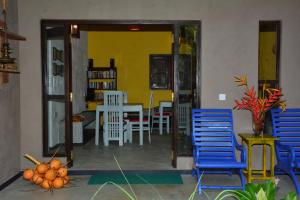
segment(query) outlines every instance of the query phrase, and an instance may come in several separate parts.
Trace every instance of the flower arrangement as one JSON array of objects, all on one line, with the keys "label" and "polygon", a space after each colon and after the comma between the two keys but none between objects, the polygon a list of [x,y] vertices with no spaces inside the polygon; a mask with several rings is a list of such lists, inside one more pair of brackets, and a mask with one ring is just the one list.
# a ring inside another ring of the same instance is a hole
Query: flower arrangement
[{"label": "flower arrangement", "polygon": [[243,110],[248,110],[251,112],[253,121],[254,128],[254,133],[259,135],[262,131],[264,123],[265,113],[272,108],[278,106],[283,110],[285,110],[286,106],[285,101],[280,99],[283,95],[281,89],[270,88],[266,88],[265,83],[263,86],[263,92],[262,97],[260,97],[259,99],[253,85],[250,89],[248,86],[247,76],[245,75],[239,77],[235,76],[235,81],[239,87],[244,87],[245,91],[244,96],[240,99],[242,100],[235,100],[235,104],[234,109]]}]

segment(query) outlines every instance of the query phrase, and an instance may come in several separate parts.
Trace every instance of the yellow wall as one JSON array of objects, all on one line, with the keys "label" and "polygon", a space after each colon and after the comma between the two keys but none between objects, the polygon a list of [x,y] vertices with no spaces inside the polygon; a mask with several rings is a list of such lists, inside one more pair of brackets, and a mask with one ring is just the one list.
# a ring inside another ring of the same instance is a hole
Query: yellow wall
[{"label": "yellow wall", "polygon": [[[148,107],[149,103],[150,90],[149,87],[149,54],[171,54],[172,34],[171,32],[88,32],[88,57],[94,59],[94,66],[97,67],[109,66],[109,62],[110,58],[114,58],[117,69],[117,90],[127,91],[129,103],[143,103],[144,107]],[[153,90],[154,94],[154,105],[157,106],[160,100],[164,100],[171,101],[171,90]]]},{"label": "yellow wall", "polygon": [[276,32],[260,32],[259,43],[259,80],[276,80],[276,54],[274,50],[276,49]]}]

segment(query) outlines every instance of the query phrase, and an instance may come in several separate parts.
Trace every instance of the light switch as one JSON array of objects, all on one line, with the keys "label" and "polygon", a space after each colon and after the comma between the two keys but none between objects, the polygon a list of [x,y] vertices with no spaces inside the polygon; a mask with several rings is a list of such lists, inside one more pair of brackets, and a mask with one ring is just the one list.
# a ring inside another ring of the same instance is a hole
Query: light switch
[{"label": "light switch", "polygon": [[219,100],[221,101],[225,101],[226,99],[226,94],[219,94]]}]

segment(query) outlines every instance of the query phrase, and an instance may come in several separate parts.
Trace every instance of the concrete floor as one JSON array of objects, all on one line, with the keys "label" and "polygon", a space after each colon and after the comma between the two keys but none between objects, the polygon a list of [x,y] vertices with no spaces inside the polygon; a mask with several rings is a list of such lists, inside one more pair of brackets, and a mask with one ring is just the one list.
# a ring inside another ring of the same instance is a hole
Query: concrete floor
[{"label": "concrete floor", "polygon": [[[113,157],[114,154],[123,170],[174,170],[171,165],[170,157],[171,141],[170,135],[166,135],[160,136],[154,133],[152,136],[152,144],[149,144],[147,138],[144,138],[144,146],[138,146],[138,135],[134,136],[133,144],[125,144],[122,148],[116,144],[112,144],[108,147],[103,147],[103,145],[95,146],[93,138],[87,144],[79,146],[75,146],[74,151],[74,167],[70,170],[118,170],[118,167]],[[89,200],[101,185],[88,185],[89,176],[85,175],[71,175],[71,183],[66,187],[60,190],[55,190],[52,192],[45,191],[39,187],[28,182],[20,178],[0,192],[0,199],[3,200],[41,200],[63,200],[67,199],[76,200]],[[197,183],[196,179],[189,174],[182,174],[183,185],[132,185],[133,188],[139,200],[150,200],[154,199],[167,200],[187,200],[194,189]],[[240,185],[239,177],[235,175],[230,177],[226,175],[203,175],[203,181],[208,184]],[[113,200],[118,200],[127,199],[125,195],[114,186],[106,185],[94,199]],[[288,176],[279,176],[280,179],[277,196],[277,200],[281,198],[288,192],[295,189],[292,183]],[[221,190],[211,190],[197,196],[193,199],[214,199]],[[128,191],[130,191],[128,185],[121,185]]]},{"label": "concrete floor", "polygon": [[148,135],[144,133],[144,145],[140,146],[138,142],[139,140],[138,134],[136,131],[133,135],[133,143],[126,143],[120,147],[117,142],[110,142],[109,147],[104,147],[102,141],[100,142],[99,146],[95,146],[93,138],[88,142],[84,145],[74,146],[74,164],[72,169],[89,170],[117,170],[119,169],[113,156],[115,156],[123,170],[169,170],[174,168],[171,165],[171,135],[163,134],[165,135],[151,134],[151,144],[149,144],[148,139]]},{"label": "concrete floor", "polygon": [[[0,200],[7,200],[49,200],[89,200],[98,189],[102,185],[88,185],[89,176],[71,176],[71,183],[65,188],[51,192],[45,191],[39,187],[28,182],[20,178],[0,192]],[[190,175],[186,174],[182,176],[184,184],[180,185],[132,185],[138,200],[152,200],[156,199],[165,200],[187,200],[189,196],[192,192],[196,184],[196,179]],[[94,199],[109,200],[123,200],[127,199],[125,195],[118,190],[115,186],[108,185],[102,189]],[[239,181],[236,175],[231,177],[224,175],[204,175],[204,182],[214,183],[237,184]],[[279,176],[280,180],[276,199],[280,199],[289,191],[294,190],[291,180],[286,176]],[[211,190],[209,191],[205,191],[206,195],[204,194],[195,196],[194,200],[203,199],[214,199],[221,190]],[[128,191],[130,191],[129,187],[126,185],[121,185]]]}]

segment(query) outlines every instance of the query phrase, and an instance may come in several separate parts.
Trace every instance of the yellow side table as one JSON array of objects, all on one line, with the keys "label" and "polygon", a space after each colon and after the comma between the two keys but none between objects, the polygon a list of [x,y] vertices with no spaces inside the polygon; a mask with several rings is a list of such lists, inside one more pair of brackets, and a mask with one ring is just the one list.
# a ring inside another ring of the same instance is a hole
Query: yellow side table
[{"label": "yellow side table", "polygon": [[[260,136],[255,136],[254,134],[244,133],[239,133],[241,134],[237,134],[242,138],[242,144],[246,144],[247,146],[247,157],[248,159],[247,168],[248,169],[243,172],[247,175],[247,179],[248,183],[251,183],[253,179],[254,180],[267,180],[269,179],[274,180],[274,173],[275,157],[275,153],[274,142],[277,138],[272,137],[274,136],[264,134]],[[254,146],[255,145],[262,145],[263,147],[262,157],[263,169],[259,170],[253,170],[252,167],[252,146]],[[266,148],[267,144],[270,148],[270,174],[267,174],[266,159]]]}]

